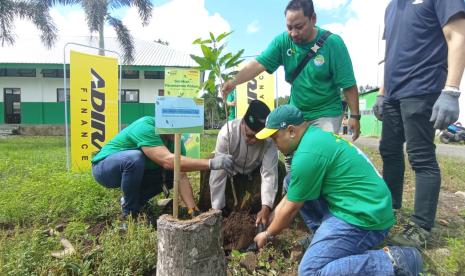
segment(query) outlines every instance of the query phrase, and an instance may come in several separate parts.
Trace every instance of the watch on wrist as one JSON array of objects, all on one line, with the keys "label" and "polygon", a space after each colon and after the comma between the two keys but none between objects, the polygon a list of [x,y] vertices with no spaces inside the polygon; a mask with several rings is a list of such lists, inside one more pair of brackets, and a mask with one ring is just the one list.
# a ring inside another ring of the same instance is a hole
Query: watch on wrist
[{"label": "watch on wrist", "polygon": [[360,114],[354,115],[356,114],[351,114],[350,117],[351,118],[359,120],[361,119],[361,115]]}]

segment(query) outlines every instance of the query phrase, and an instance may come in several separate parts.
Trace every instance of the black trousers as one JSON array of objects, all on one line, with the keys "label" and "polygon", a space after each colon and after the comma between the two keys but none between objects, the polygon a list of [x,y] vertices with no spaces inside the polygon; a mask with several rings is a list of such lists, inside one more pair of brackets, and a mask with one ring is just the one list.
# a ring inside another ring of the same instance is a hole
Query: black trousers
[{"label": "black trousers", "polygon": [[411,220],[429,231],[434,225],[440,189],[441,179],[440,170],[436,159],[434,139],[435,131],[433,124],[429,122],[432,112],[432,107],[440,94],[431,94],[396,100],[386,100],[383,105],[383,112],[382,135],[379,147],[383,162],[383,177],[391,191],[394,210],[402,207],[402,199],[405,167],[403,145],[405,141],[409,162],[415,173],[415,190],[414,211]]}]

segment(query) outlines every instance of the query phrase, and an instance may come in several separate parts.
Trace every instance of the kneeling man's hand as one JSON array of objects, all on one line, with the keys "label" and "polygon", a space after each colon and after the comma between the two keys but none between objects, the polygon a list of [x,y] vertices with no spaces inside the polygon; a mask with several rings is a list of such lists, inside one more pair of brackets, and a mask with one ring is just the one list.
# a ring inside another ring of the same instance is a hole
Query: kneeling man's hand
[{"label": "kneeling man's hand", "polygon": [[216,154],[215,157],[209,160],[209,166],[211,170],[218,170],[222,169],[226,171],[229,174],[233,174],[234,170],[233,169],[234,165],[233,156],[228,154]]},{"label": "kneeling man's hand", "polygon": [[261,211],[257,214],[257,218],[255,224],[258,225],[261,223],[262,224],[266,226],[269,224],[269,220],[271,212],[271,208],[270,207],[266,205],[262,205]]},{"label": "kneeling man's hand", "polygon": [[259,249],[263,248],[266,244],[268,240],[268,239],[267,235],[265,231],[259,233],[255,236],[254,241],[256,242],[257,246],[258,250]]}]

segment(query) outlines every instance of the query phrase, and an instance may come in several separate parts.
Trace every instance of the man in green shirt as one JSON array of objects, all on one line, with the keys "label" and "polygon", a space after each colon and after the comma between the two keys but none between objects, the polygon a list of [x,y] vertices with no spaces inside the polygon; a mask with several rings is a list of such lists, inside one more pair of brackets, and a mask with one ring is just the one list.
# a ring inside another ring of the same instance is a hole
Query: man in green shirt
[{"label": "man in green shirt", "polygon": [[[222,90],[224,96],[231,92],[237,85],[253,79],[265,70],[269,73],[273,73],[279,66],[284,65],[286,82],[291,83],[290,104],[299,108],[304,114],[305,120],[325,130],[337,133],[340,129],[342,118],[342,106],[340,92],[342,88],[351,113],[349,126],[353,131],[352,139],[356,140],[360,134],[358,92],[351,61],[348,51],[341,37],[335,34],[331,34],[320,48],[316,44],[326,31],[316,26],[316,17],[312,0],[291,0],[286,7],[285,12],[287,31],[276,36],[265,51],[255,59],[251,61],[230,80],[223,85]],[[293,81],[293,74],[299,64],[311,49],[317,49],[314,56],[309,61],[297,77]]]},{"label": "man in green shirt", "polygon": [[254,238],[259,248],[263,247],[267,241],[288,227],[299,210],[307,226],[314,231],[314,236],[299,266],[299,275],[417,275],[422,270],[422,259],[417,249],[410,247],[386,247],[382,250],[371,250],[384,241],[390,229],[395,223],[390,192],[384,181],[365,154],[351,143],[330,132],[326,132],[305,122],[304,115],[293,105],[283,105],[274,110],[267,119],[265,128],[255,136],[259,139],[272,138],[279,150],[285,154],[294,153],[291,168],[291,173],[288,179],[287,194],[275,209],[271,222],[266,231],[260,233]]},{"label": "man in green shirt", "polygon": [[[121,201],[123,216],[131,215],[136,216],[147,201],[154,196],[162,192],[162,184],[164,180],[168,186],[172,187],[174,162],[174,135],[158,135],[155,130],[155,117],[146,116],[139,119],[129,125],[106,144],[92,159],[92,174],[97,182],[107,188],[121,188],[123,195]],[[231,173],[233,166],[232,155],[217,155],[212,159],[193,159],[181,156],[181,170],[179,190],[182,199],[189,209],[189,213],[198,210],[194,202],[192,188],[185,172],[200,170],[225,170]],[[181,153],[185,156],[185,146],[181,144]]]}]

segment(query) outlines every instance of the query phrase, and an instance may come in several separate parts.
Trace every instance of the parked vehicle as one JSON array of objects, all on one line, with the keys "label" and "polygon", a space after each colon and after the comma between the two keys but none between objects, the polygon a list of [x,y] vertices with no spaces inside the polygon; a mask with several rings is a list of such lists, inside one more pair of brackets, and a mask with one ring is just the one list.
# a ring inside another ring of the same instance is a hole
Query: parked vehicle
[{"label": "parked vehicle", "polygon": [[444,130],[440,132],[439,137],[440,141],[443,143],[458,142],[465,141],[465,127],[464,127],[459,123],[454,123],[456,124],[451,124]]}]

